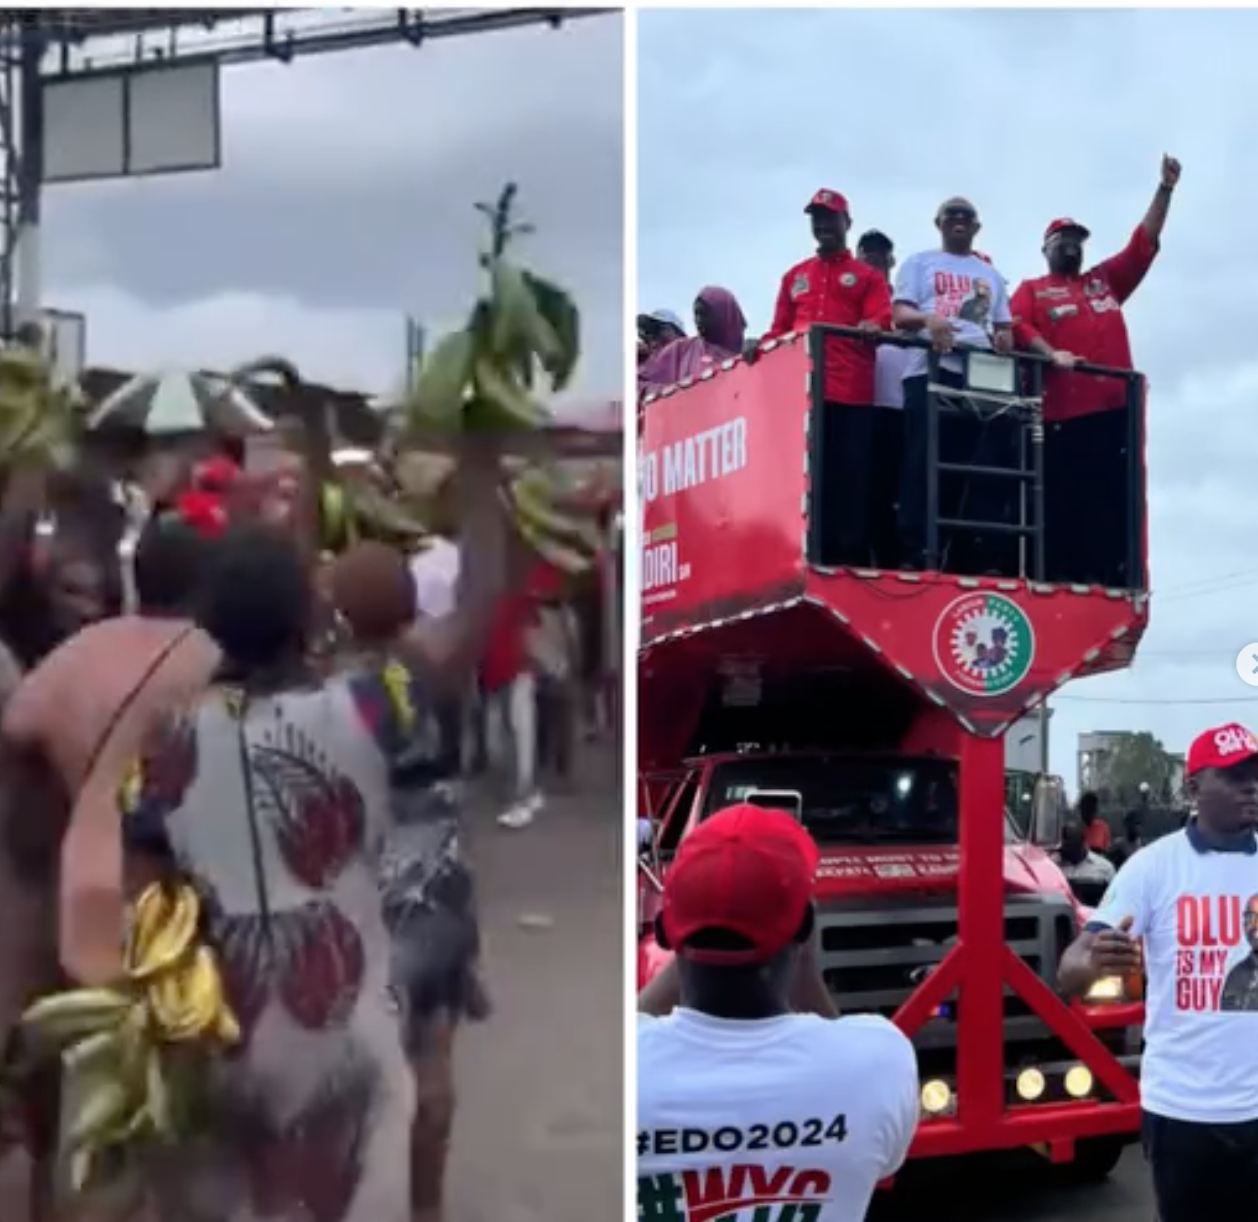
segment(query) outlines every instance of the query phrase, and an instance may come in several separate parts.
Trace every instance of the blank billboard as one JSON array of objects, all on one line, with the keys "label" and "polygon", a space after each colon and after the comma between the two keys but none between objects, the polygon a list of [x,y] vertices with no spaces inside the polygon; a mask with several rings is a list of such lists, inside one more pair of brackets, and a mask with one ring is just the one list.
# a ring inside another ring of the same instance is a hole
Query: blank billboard
[{"label": "blank billboard", "polygon": [[46,80],[43,86],[45,125],[44,182],[56,183],[217,169],[221,163],[220,66],[214,61],[167,66],[150,66]]}]

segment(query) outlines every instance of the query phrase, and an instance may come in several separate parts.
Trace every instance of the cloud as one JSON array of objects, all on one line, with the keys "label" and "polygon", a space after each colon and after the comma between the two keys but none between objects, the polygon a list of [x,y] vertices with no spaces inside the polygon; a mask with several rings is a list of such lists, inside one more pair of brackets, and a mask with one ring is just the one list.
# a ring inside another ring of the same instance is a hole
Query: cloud
[{"label": "cloud", "polygon": [[495,196],[506,180],[520,183],[520,210],[539,230],[527,247],[529,264],[572,287],[586,315],[587,354],[575,395],[619,395],[623,381],[623,211],[622,18],[612,15],[572,23],[435,42],[418,49],[401,46],[225,70],[223,93],[224,168],[219,173],[50,188],[45,199],[44,260],[47,304],[88,314],[89,361],[105,364],[228,363],[279,350],[314,378],[364,390],[385,390],[401,380],[406,313],[435,330],[461,321],[476,289],[481,218],[472,203]]},{"label": "cloud", "polygon": [[1050,218],[1072,214],[1092,227],[1092,254],[1102,257],[1122,245],[1150,202],[1162,153],[1179,156],[1185,166],[1158,262],[1126,311],[1136,359],[1151,381],[1149,452],[1152,623],[1131,671],[1074,683],[1055,702],[1052,766],[1075,785],[1075,735],[1089,729],[1150,730],[1179,751],[1200,728],[1236,718],[1258,723],[1258,690],[1243,686],[1234,667],[1240,647],[1258,639],[1258,556],[1253,547],[1254,405],[1258,395],[1258,359],[1247,339],[1253,308],[1243,262],[1258,188],[1258,113],[1235,102],[1250,86],[1258,13],[1239,11],[803,11],[647,12],[640,16],[640,291],[643,304],[686,310],[698,285],[722,283],[738,295],[754,332],[767,326],[780,275],[810,249],[803,204],[823,184],[848,194],[857,231],[876,226],[895,239],[900,256],[935,244],[930,221],[940,200],[959,192],[976,201],[985,224],[979,243],[1012,283],[1041,272],[1040,235]]}]

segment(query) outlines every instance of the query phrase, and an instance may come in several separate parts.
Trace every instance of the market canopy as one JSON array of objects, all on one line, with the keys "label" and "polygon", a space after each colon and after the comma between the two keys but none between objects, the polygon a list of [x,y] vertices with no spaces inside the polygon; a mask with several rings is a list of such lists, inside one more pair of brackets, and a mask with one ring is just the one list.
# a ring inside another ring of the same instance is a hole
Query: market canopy
[{"label": "market canopy", "polygon": [[272,418],[254,402],[250,394],[221,375],[193,372],[166,372],[134,375],[106,396],[89,414],[86,427],[92,431],[120,428],[134,429],[151,436],[168,436],[210,430],[237,436],[269,431],[273,427]]}]

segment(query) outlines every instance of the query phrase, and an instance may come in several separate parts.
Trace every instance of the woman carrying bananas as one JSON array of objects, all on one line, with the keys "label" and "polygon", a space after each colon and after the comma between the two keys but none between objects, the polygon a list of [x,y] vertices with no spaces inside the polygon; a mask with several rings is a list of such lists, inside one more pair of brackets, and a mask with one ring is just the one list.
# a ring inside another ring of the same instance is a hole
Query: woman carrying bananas
[{"label": "woman carrying bananas", "polygon": [[[497,493],[500,477],[497,455],[482,442],[463,453],[454,478],[468,550],[456,615],[439,624],[408,626],[386,666],[355,665],[326,678],[309,668],[305,638],[313,594],[309,566],[290,538],[259,526],[232,528],[213,548],[197,618],[224,654],[215,682],[185,712],[163,718],[145,747],[122,801],[127,880],[141,901],[135,917],[150,956],[187,947],[193,921],[196,943],[211,947],[214,972],[186,972],[152,1008],[156,1037],[170,1056],[157,1058],[159,1073],[135,1075],[125,1057],[87,1099],[71,1099],[62,1117],[62,1151],[78,1181],[83,1150],[134,1149],[154,1217],[241,1222],[261,1217],[284,1222],[410,1222],[417,1214],[413,1180],[415,1091],[409,1050],[435,1012],[455,1019],[475,1007],[474,981],[443,978],[411,940],[412,959],[398,960],[399,937],[385,919],[406,920],[406,905],[381,904],[381,876],[405,865],[412,893],[440,870],[444,844],[426,846],[417,880],[412,859],[395,864],[382,857],[393,836],[400,759],[411,795],[418,800],[439,781],[425,754],[426,714],[437,694],[466,684],[504,580],[507,532]],[[156,1130],[152,1116],[179,1114],[188,1095],[178,1074],[191,1062],[198,1064],[196,1122]],[[195,896],[194,903],[155,901],[153,895]],[[92,1165],[107,1170],[116,1163],[103,1156]],[[125,962],[137,956],[135,934]],[[148,887],[168,879],[167,893]]]}]

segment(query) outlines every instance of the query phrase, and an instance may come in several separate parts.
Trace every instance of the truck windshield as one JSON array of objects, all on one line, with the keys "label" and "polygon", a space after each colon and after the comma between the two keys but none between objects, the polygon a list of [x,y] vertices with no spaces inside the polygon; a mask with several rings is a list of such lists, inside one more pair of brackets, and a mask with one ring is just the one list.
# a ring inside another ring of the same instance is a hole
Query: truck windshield
[{"label": "truck windshield", "polygon": [[955,763],[936,759],[886,759],[787,756],[733,761],[715,767],[702,817],[745,799],[752,790],[793,790],[802,794],[802,821],[819,845],[896,842],[957,843],[958,821]]}]

